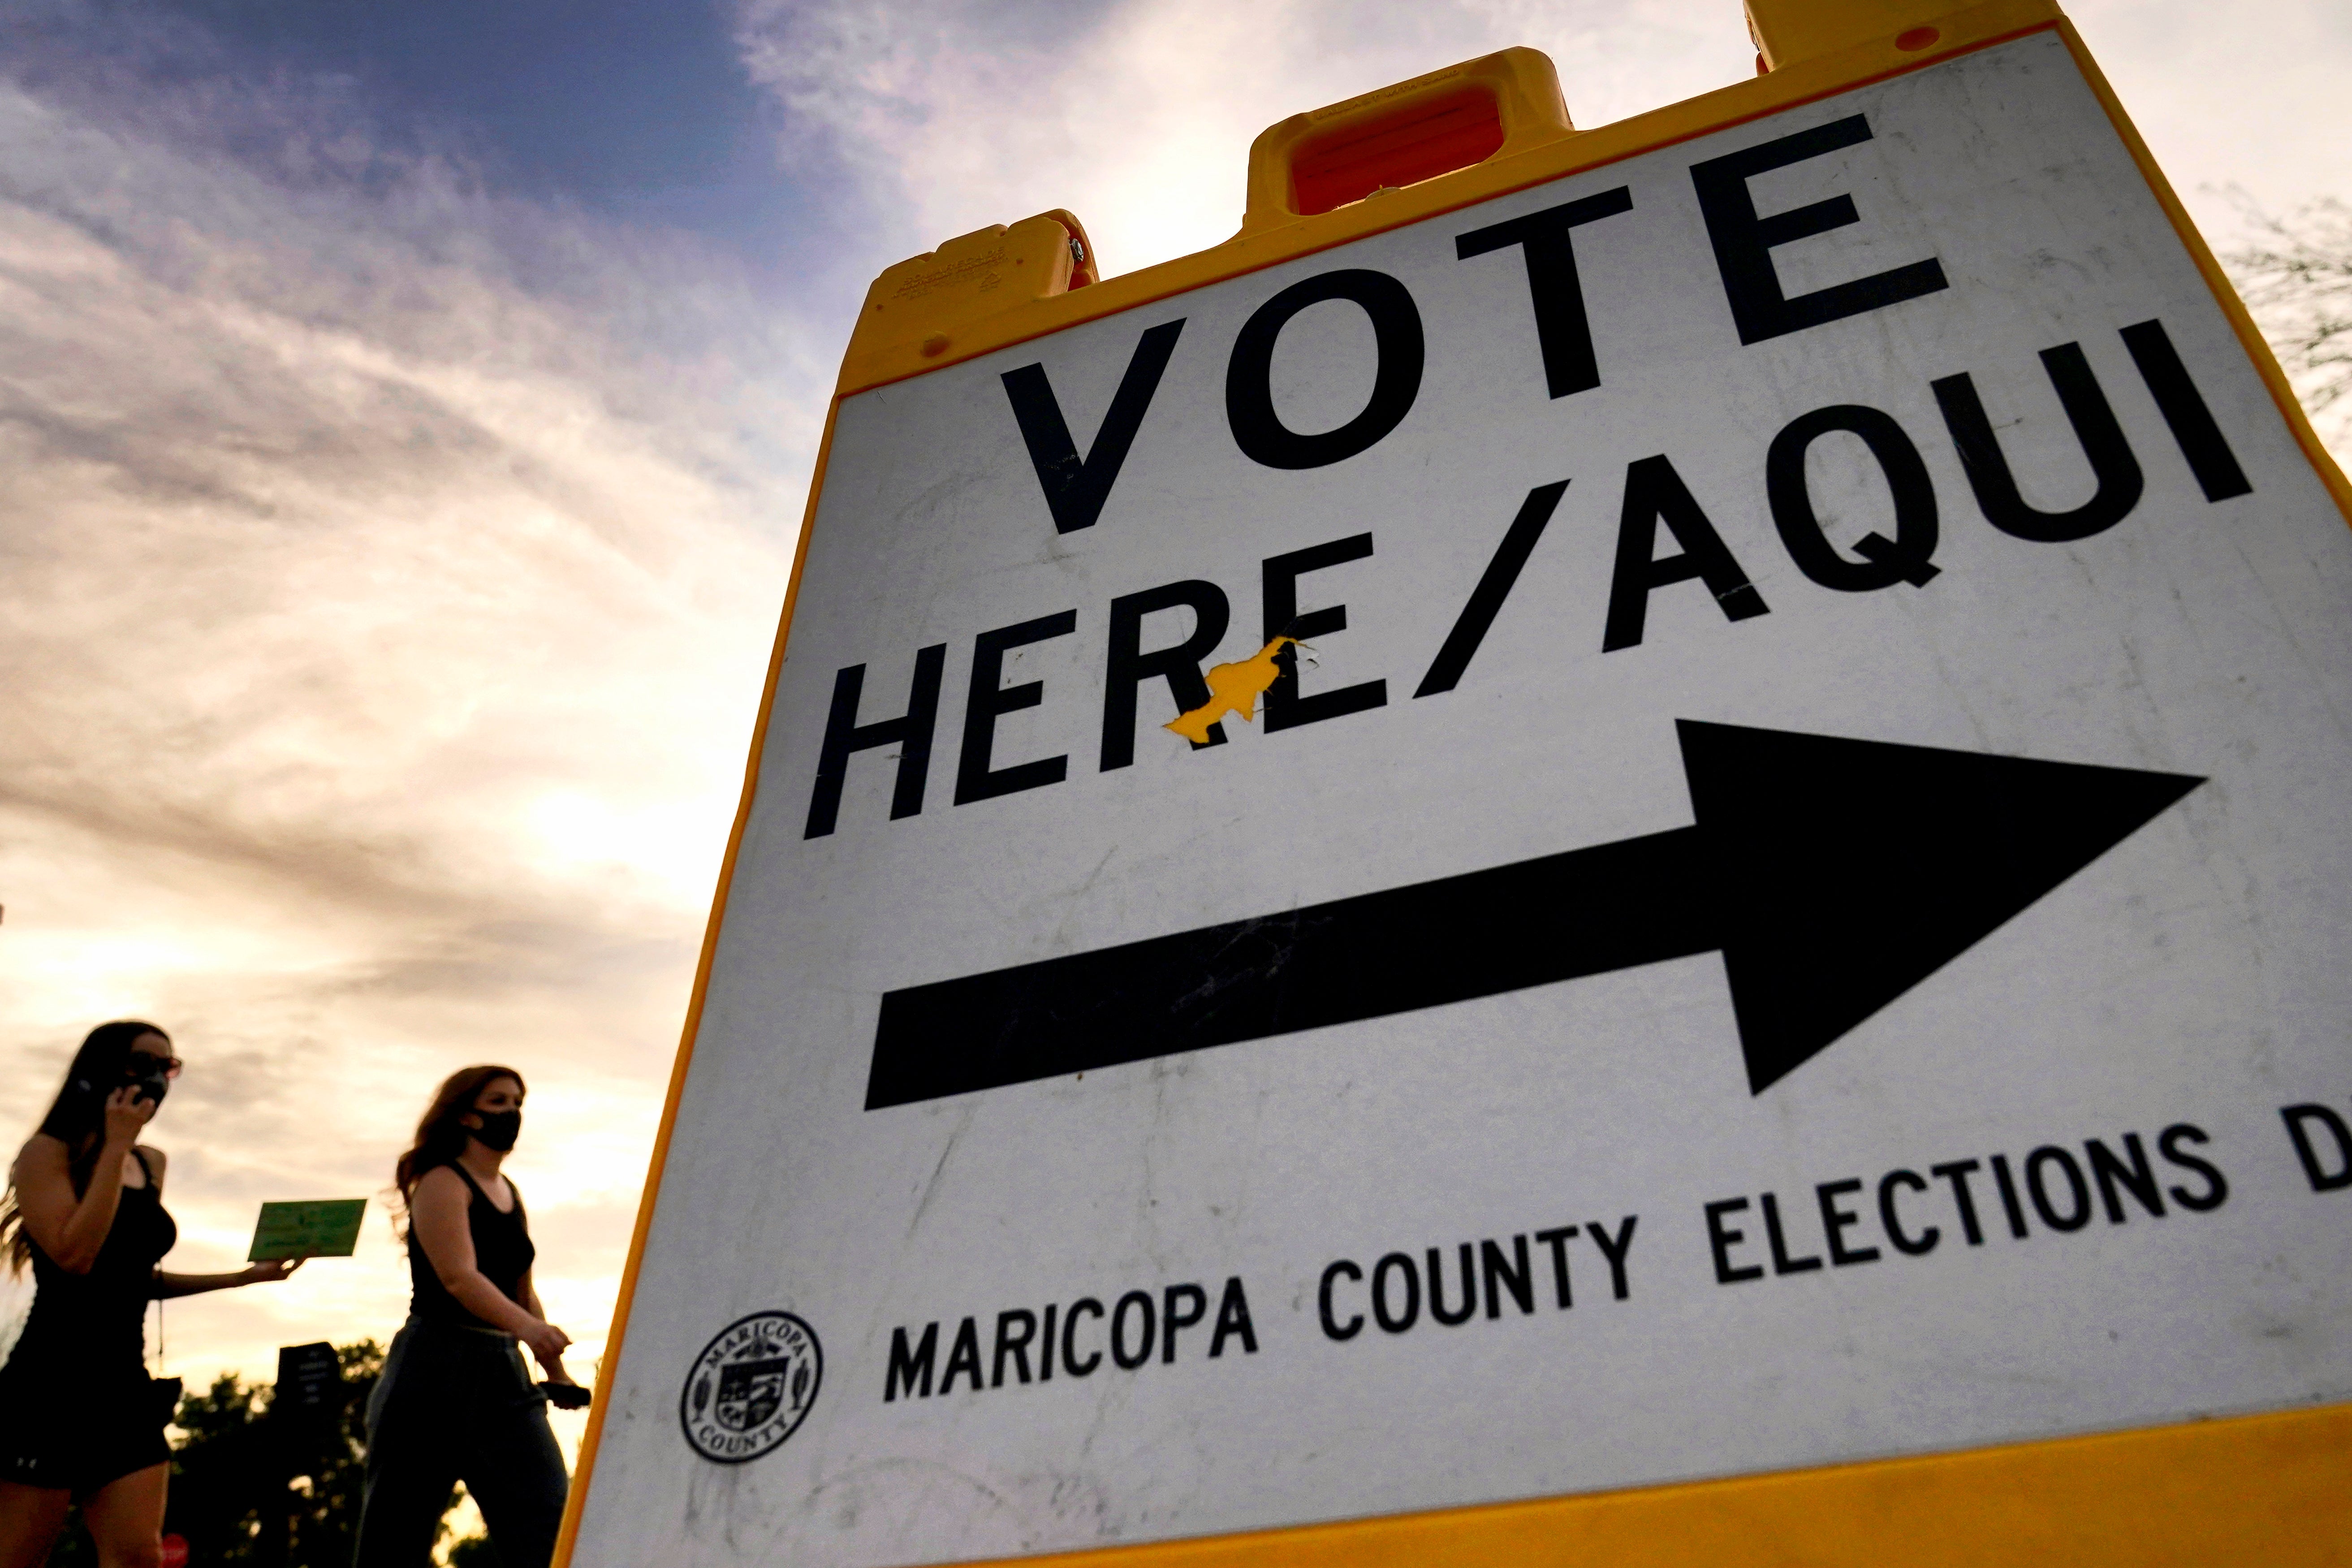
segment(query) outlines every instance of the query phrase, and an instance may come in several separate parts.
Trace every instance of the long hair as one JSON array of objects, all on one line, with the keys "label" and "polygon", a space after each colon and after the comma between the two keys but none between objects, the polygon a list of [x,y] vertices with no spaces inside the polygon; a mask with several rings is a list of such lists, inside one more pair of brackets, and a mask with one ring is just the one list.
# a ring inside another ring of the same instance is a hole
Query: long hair
[{"label": "long hair", "polygon": [[[152,1024],[137,1020],[121,1020],[102,1024],[89,1032],[74,1056],[63,1083],[37,1131],[64,1143],[68,1151],[71,1185],[77,1199],[86,1194],[102,1148],[105,1100],[124,1080],[123,1074],[133,1042],[151,1034],[170,1042],[167,1033]],[[12,1183],[0,1199],[0,1249],[5,1249],[11,1275],[20,1274],[31,1259],[32,1240],[25,1229],[17,1194]]]},{"label": "long hair", "polygon": [[393,1205],[395,1234],[404,1237],[408,1204],[417,1183],[433,1168],[453,1163],[463,1151],[470,1131],[458,1119],[474,1109],[478,1097],[489,1083],[500,1078],[512,1079],[520,1089],[528,1090],[522,1076],[512,1068],[498,1065],[478,1065],[464,1068],[445,1079],[435,1093],[416,1129],[413,1143],[396,1159]]}]

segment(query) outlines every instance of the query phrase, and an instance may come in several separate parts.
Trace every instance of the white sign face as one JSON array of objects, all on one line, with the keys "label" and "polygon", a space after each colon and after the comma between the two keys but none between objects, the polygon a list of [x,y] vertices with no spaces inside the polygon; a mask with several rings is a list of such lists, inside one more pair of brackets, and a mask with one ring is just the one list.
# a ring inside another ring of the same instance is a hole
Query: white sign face
[{"label": "white sign face", "polygon": [[1939,1450],[2347,1397],[2352,1179],[2352,537],[2063,46],[2047,32],[854,396],[845,404],[575,1561],[874,1565],[1067,1549]]}]

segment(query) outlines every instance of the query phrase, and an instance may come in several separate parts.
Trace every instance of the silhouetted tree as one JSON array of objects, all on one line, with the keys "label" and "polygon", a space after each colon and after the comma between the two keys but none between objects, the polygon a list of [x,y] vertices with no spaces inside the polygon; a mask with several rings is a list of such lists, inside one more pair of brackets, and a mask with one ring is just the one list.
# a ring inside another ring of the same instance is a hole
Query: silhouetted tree
[{"label": "silhouetted tree", "polygon": [[2252,244],[2222,257],[2233,280],[2322,433],[2342,455],[2352,437],[2352,208],[2333,198],[2315,202],[2283,219],[2266,215],[2241,193],[2238,203],[2253,237]]}]

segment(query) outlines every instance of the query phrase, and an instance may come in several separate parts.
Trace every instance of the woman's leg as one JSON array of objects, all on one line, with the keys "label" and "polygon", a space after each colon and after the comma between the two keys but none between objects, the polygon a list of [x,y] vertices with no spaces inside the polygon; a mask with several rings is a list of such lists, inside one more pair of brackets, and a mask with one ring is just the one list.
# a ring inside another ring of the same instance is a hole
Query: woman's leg
[{"label": "woman's leg", "polygon": [[11,1482],[0,1482],[0,1568],[37,1568],[45,1561],[67,1518],[72,1495],[66,1489],[31,1487]]},{"label": "woman's leg", "polygon": [[395,1340],[368,1407],[363,1500],[354,1554],[355,1568],[425,1568],[457,1479],[459,1432],[463,1426],[462,1391],[446,1388],[446,1370],[433,1354],[415,1352],[413,1331],[404,1329]]},{"label": "woman's leg", "polygon": [[443,1453],[402,1444],[372,1443],[366,1461],[364,1494],[354,1553],[355,1568],[427,1568],[443,1515],[450,1504],[456,1483],[455,1467]]},{"label": "woman's leg", "polygon": [[492,1363],[485,1392],[505,1384],[510,1390],[502,1400],[484,1399],[473,1442],[468,1443],[462,1477],[484,1517],[487,1531],[505,1568],[549,1568],[569,1488],[561,1453],[548,1423],[543,1398],[536,1393],[516,1351],[508,1346],[503,1352],[504,1367]]},{"label": "woman's leg", "polygon": [[160,1559],[160,1534],[165,1507],[169,1464],[156,1464],[111,1480],[83,1500],[82,1517],[97,1549],[100,1568],[156,1568]]},{"label": "woman's leg", "polygon": [[518,1420],[506,1426],[503,1444],[482,1453],[463,1479],[484,1517],[487,1531],[505,1568],[549,1568],[559,1531],[568,1487],[561,1453],[542,1411],[530,1420]]}]

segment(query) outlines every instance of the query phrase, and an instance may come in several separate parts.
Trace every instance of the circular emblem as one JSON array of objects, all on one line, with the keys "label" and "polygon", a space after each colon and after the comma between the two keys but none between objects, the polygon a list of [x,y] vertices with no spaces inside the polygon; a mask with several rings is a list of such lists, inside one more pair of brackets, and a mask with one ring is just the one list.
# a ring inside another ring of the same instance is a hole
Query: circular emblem
[{"label": "circular emblem", "polygon": [[687,1441],[701,1457],[730,1465],[758,1458],[782,1445],[804,1419],[818,1394],[823,1373],[822,1352],[815,1333],[804,1321],[786,1311],[765,1311],[749,1315],[730,1325],[709,1343],[689,1370],[681,1395],[680,1418]]}]

